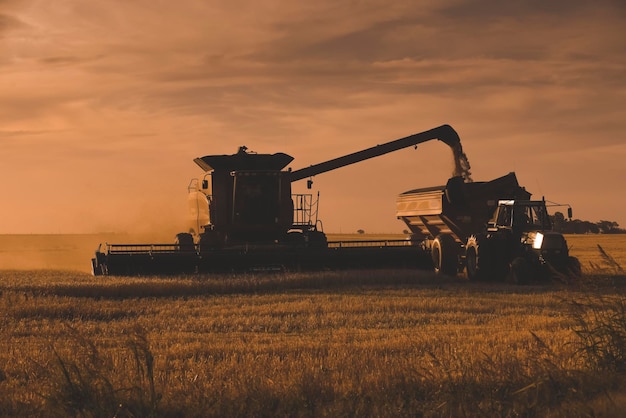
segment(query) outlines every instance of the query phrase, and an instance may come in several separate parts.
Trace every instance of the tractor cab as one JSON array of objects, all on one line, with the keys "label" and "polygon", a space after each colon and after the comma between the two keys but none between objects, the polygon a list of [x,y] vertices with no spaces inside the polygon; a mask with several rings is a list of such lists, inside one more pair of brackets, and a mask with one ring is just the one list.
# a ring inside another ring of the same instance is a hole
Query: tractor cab
[{"label": "tractor cab", "polygon": [[[530,271],[549,273],[551,268],[560,271],[574,271],[579,275],[580,267],[574,258],[569,256],[568,246],[565,237],[560,233],[552,230],[552,224],[548,214],[545,200],[536,201],[528,200],[500,200],[493,217],[487,226],[487,232],[486,239],[492,242],[491,252],[498,264],[504,267],[508,265],[513,276],[519,282],[527,281]],[[571,209],[567,212],[571,217]]]},{"label": "tractor cab", "polygon": [[503,244],[508,241],[510,245],[522,244],[522,248],[539,252],[546,251],[557,253],[567,253],[567,245],[563,235],[552,230],[552,224],[548,214],[545,200],[500,200],[492,219],[488,224],[487,233],[495,238],[504,239]]},{"label": "tractor cab", "polygon": [[520,234],[525,232],[536,231],[548,231],[552,229],[552,225],[546,207],[546,202],[542,200],[541,201],[521,200],[500,200],[493,217],[488,225],[489,232],[495,232],[501,229],[509,229],[514,233]]}]

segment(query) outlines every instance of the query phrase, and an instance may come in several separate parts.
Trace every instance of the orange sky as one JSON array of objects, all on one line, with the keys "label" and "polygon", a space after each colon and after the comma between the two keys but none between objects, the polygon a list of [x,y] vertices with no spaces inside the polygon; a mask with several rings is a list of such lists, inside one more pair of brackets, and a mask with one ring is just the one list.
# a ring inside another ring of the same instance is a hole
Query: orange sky
[{"label": "orange sky", "polygon": [[[259,153],[285,152],[296,158],[290,167],[296,169],[447,123],[457,130],[470,161],[474,180],[488,180],[513,171],[534,196],[572,204],[576,218],[596,221],[608,218],[626,227],[624,184],[626,177],[626,5],[622,0],[489,1],[485,0],[318,2],[166,0],[0,0],[0,121],[2,202],[0,233],[60,233],[123,230],[180,230],[187,214],[186,196],[189,179],[204,174],[191,160],[207,154],[230,154],[242,144]],[[315,187],[321,191],[320,213],[326,232],[400,232],[405,226],[395,219],[395,195],[413,188],[444,184],[453,168],[451,152],[437,141],[315,177]]]}]

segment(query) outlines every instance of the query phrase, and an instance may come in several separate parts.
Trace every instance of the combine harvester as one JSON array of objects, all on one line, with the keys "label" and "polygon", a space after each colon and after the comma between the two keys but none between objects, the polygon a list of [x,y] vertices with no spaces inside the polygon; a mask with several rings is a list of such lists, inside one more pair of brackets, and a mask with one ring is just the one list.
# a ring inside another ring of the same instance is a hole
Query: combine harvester
[{"label": "combine harvester", "polygon": [[[530,194],[520,187],[513,173],[490,182],[472,182],[467,161],[458,135],[449,124],[298,170],[285,169],[294,158],[284,153],[268,154],[249,153],[244,145],[233,155],[209,155],[193,160],[207,173],[202,181],[195,179],[189,185],[189,199],[195,223],[189,232],[179,233],[172,244],[101,244],[92,260],[93,275],[140,275],[214,272],[399,267],[434,267],[440,274],[455,275],[468,265],[468,276],[473,279],[500,279],[505,269],[487,267],[488,260],[497,258],[510,269],[521,257],[528,261],[519,270],[544,265],[546,261],[540,249],[530,253],[539,255],[534,258],[524,256],[519,248],[512,246],[510,253],[486,256],[487,249],[499,245],[489,244],[495,224],[487,231],[485,226],[496,210],[500,199],[508,199],[515,212],[521,214],[521,208],[543,207],[542,232],[523,229],[528,243],[528,232],[539,234],[550,228],[544,201],[528,202]],[[313,176],[419,144],[434,139],[442,141],[453,150],[456,171],[446,186],[411,191],[399,195],[397,216],[407,224],[413,233],[410,240],[360,241],[329,242],[317,217],[319,199],[310,194],[292,194],[291,183],[306,179],[310,190]],[[522,240],[518,226],[508,224],[511,237]],[[566,254],[567,247],[563,238],[561,252]]]}]

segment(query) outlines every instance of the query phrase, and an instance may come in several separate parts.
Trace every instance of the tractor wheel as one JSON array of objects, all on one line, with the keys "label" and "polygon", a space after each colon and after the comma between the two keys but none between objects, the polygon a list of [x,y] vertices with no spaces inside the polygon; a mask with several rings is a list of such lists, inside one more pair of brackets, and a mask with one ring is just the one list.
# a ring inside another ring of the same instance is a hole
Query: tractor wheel
[{"label": "tractor wheel", "polygon": [[448,276],[456,276],[458,269],[458,245],[453,237],[448,234],[439,234],[434,240],[431,249],[431,254],[434,266],[435,273]]},{"label": "tractor wheel", "polygon": [[514,284],[524,285],[528,284],[531,278],[531,267],[529,263],[525,258],[521,257],[517,257],[512,261],[509,275],[508,277],[510,282]]},{"label": "tractor wheel", "polygon": [[493,280],[495,268],[494,261],[494,256],[493,252],[489,247],[488,243],[484,237],[480,236],[470,236],[466,245],[466,270],[467,276],[470,281],[482,281]]},{"label": "tractor wheel", "polygon": [[582,267],[580,262],[577,257],[569,256],[567,262],[567,272],[570,277],[577,279],[581,277],[582,275]]},{"label": "tractor wheel", "polygon": [[194,252],[195,248],[193,236],[189,233],[180,233],[176,235],[175,244],[178,251],[189,252]]}]

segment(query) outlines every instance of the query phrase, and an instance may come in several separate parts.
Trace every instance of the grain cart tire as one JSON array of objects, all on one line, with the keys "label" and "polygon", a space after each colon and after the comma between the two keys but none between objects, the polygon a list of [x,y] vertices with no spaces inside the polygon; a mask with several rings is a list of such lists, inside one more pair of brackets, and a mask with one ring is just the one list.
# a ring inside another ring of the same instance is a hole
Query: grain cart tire
[{"label": "grain cart tire", "polygon": [[532,269],[529,263],[525,258],[521,257],[517,257],[511,262],[511,266],[508,278],[510,283],[514,284],[525,285],[529,283],[531,278],[531,273]]},{"label": "grain cart tire", "polygon": [[456,276],[458,269],[458,253],[459,251],[458,246],[454,238],[448,234],[440,234],[435,238],[431,247],[431,254],[435,273],[437,274],[449,276]]},{"label": "grain cart tire", "polygon": [[195,251],[195,248],[193,236],[189,233],[180,233],[176,235],[175,244],[178,251],[187,252],[191,252]]},{"label": "grain cart tire", "polygon": [[466,245],[466,270],[467,276],[470,281],[482,281],[490,279],[493,277],[493,267],[492,263],[493,255],[483,237],[471,236]]}]

